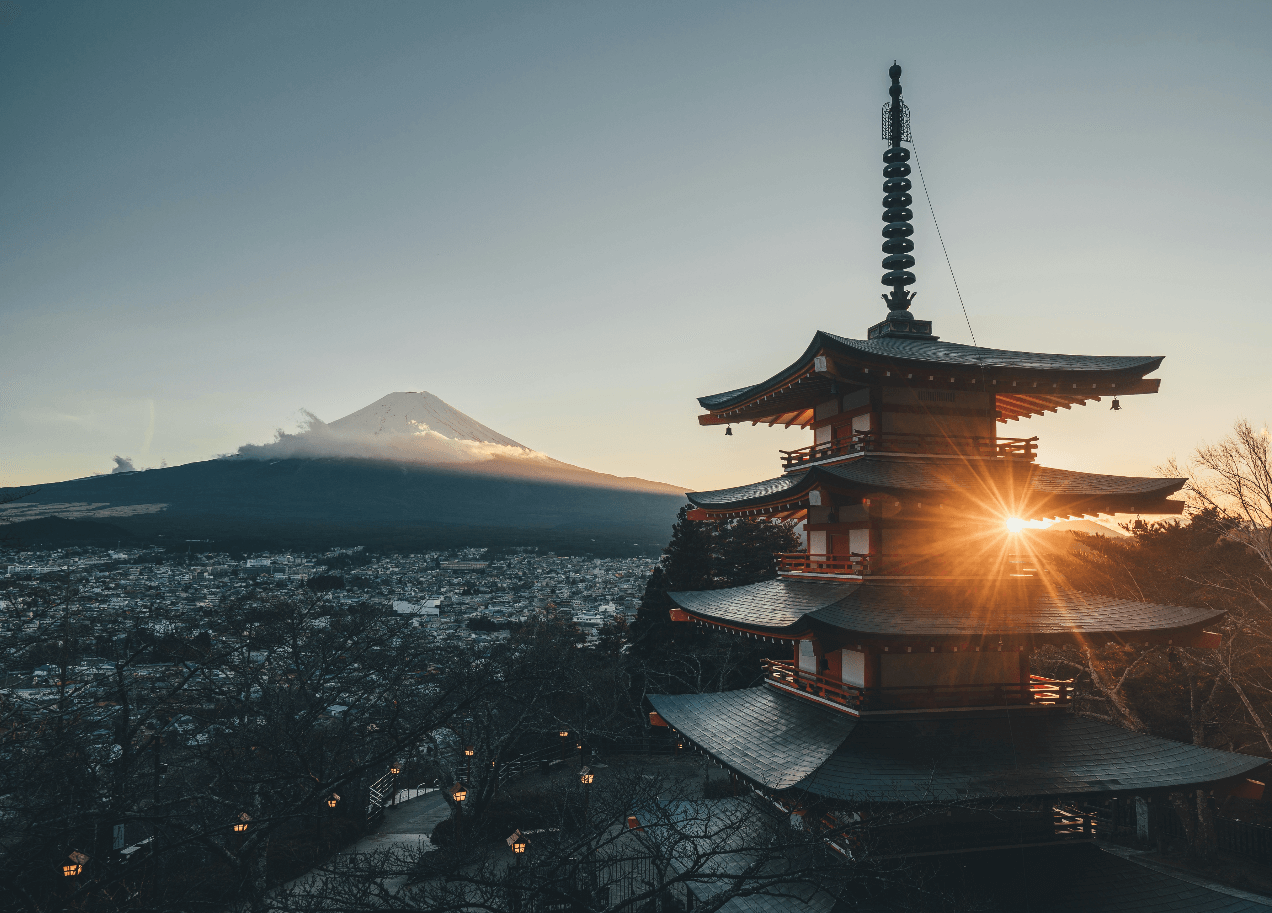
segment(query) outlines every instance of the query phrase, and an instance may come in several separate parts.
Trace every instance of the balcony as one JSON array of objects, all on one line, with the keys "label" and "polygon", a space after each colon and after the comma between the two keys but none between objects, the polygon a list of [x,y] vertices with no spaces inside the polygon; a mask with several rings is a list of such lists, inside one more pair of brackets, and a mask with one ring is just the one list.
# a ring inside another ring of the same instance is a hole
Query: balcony
[{"label": "balcony", "polygon": [[1039,576],[1045,570],[1034,556],[1011,554],[990,560],[979,558],[971,562],[948,555],[827,555],[800,552],[778,554],[778,574],[784,577],[861,577],[871,575],[895,576],[1009,578],[1027,579]]},{"label": "balcony", "polygon": [[863,576],[870,573],[871,556],[855,555],[817,555],[802,552],[779,554],[778,573],[785,576],[800,575],[810,575]]},{"label": "balcony", "polygon": [[857,715],[863,712],[1010,706],[1066,706],[1073,700],[1072,681],[1054,680],[1032,675],[1027,683],[988,683],[858,688],[819,674],[800,671],[793,663],[764,659],[762,665],[765,680],[781,690]]},{"label": "balcony", "polygon": [[966,437],[904,433],[885,433],[874,431],[858,431],[847,437],[790,451],[781,450],[784,472],[821,461],[863,452],[881,452],[952,455],[991,459],[1010,459],[1030,462],[1036,459],[1036,438]]}]

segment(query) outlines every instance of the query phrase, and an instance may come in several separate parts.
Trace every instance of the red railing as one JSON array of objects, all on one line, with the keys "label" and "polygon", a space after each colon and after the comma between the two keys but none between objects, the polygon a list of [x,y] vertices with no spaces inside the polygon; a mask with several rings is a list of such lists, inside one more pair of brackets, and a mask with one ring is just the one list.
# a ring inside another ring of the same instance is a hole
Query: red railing
[{"label": "red railing", "polygon": [[865,451],[938,454],[950,454],[990,458],[1016,459],[1030,461],[1036,459],[1036,438],[963,437],[895,432],[857,431],[850,436],[790,451],[780,450],[784,469],[788,470],[818,461]]},{"label": "red railing", "polygon": [[978,565],[974,568],[956,563],[949,556],[881,555],[825,555],[800,552],[779,554],[778,573],[784,576],[812,575],[821,576],[855,576],[878,575],[907,576],[920,575],[927,576],[952,574],[982,576],[1004,576],[1018,578],[1029,578],[1038,576],[1042,569],[1039,562],[1031,556],[1009,555],[1001,562]]},{"label": "red railing", "polygon": [[870,557],[857,555],[835,556],[802,553],[788,553],[779,555],[779,565],[778,570],[780,574],[829,574],[862,576],[870,573]]},{"label": "red railing", "polygon": [[1067,705],[1073,699],[1073,680],[1056,680],[1034,675],[1030,675],[1030,683],[1034,702],[1047,705]]},{"label": "red railing", "polygon": [[980,683],[916,686],[894,686],[859,688],[819,674],[799,670],[794,663],[764,659],[761,664],[766,679],[784,690],[837,704],[850,711],[876,710],[931,709],[967,707],[1016,706],[1035,704],[1054,706],[1068,705],[1072,698],[1072,681],[1054,680],[1032,675],[1026,683]]},{"label": "red railing", "polygon": [[862,690],[857,688],[818,674],[801,671],[792,663],[768,659],[762,659],[761,664],[766,678],[782,689],[807,695],[841,705],[847,709],[858,710],[862,705]]}]

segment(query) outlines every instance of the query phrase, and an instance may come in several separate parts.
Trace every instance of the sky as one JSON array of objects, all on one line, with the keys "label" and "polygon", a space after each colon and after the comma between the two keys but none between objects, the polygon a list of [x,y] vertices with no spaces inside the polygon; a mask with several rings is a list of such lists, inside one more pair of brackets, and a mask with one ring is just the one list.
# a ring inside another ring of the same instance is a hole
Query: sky
[{"label": "sky", "polygon": [[[0,124],[0,485],[30,485],[110,471],[118,454],[143,467],[207,459],[296,428],[303,408],[330,422],[395,391],[426,390],[526,446],[591,469],[707,490],[779,475],[778,452],[811,442],[806,430],[698,427],[696,397],[761,381],[794,361],[818,329],[858,338],[882,317],[880,112],[893,59],[899,60],[920,161],[978,343],[1023,351],[1164,356],[1161,392],[1000,426],[1003,436],[1040,435],[1040,461],[1064,468],[1139,475],[1226,433],[1236,419],[1272,420],[1272,255],[1272,3],[668,2],[30,2],[0,1]],[[920,186],[916,193],[916,313],[946,341],[972,341]]]}]

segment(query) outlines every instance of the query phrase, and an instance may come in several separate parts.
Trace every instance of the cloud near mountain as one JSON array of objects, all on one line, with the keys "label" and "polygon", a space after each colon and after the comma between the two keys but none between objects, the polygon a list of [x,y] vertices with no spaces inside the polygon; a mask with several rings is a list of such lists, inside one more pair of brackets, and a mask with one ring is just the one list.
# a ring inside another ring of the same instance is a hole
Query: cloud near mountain
[{"label": "cloud near mountain", "polygon": [[436,467],[441,470],[587,486],[681,494],[685,489],[662,483],[601,473],[565,463],[529,448],[466,415],[429,392],[394,392],[366,407],[328,424],[304,409],[300,431],[293,433],[279,429],[273,443],[242,445],[234,457],[265,461],[296,459],[350,459]]},{"label": "cloud near mountain", "polygon": [[411,420],[390,431],[365,427],[358,423],[341,425],[342,420],[329,424],[303,409],[301,428],[296,434],[278,430],[274,441],[266,444],[248,444],[240,447],[236,456],[266,460],[300,458],[343,458],[431,464],[460,464],[482,462],[500,458],[530,461],[551,462],[551,458],[517,444],[449,437],[421,421]]}]

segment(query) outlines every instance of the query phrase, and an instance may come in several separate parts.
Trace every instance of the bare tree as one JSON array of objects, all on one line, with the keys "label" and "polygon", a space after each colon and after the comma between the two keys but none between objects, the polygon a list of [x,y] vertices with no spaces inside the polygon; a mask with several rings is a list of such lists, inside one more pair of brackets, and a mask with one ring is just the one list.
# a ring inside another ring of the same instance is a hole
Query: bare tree
[{"label": "bare tree", "polygon": [[1183,466],[1172,460],[1162,468],[1172,474],[1184,473],[1189,480],[1186,490],[1193,510],[1210,510],[1229,522],[1224,535],[1252,550],[1268,569],[1272,571],[1272,438],[1267,426],[1257,430],[1244,418],[1236,421],[1232,433],[1216,443],[1202,445],[1196,450],[1192,462]]}]

